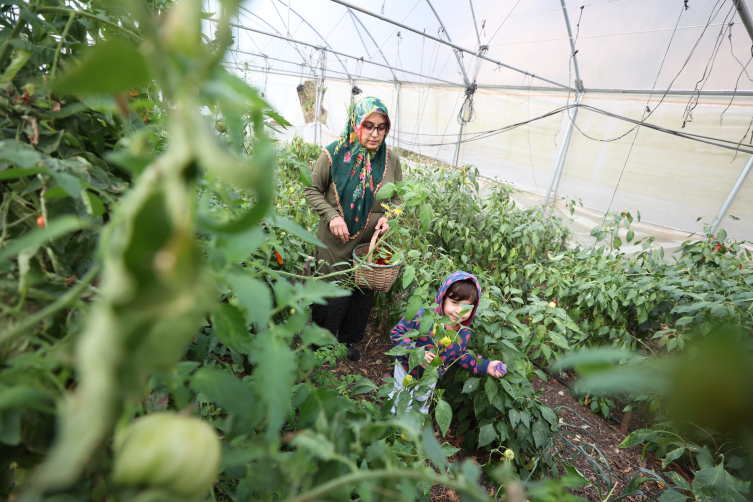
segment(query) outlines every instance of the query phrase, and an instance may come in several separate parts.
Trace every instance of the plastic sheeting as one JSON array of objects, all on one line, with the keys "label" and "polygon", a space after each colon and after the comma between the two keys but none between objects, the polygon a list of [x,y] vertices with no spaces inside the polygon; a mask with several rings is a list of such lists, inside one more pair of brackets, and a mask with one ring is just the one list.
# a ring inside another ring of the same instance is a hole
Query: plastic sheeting
[{"label": "plastic sheeting", "polygon": [[[659,244],[671,249],[714,219],[747,160],[749,155],[668,134],[581,109],[577,118],[557,197],[559,201],[577,199],[582,204],[572,222],[561,201],[555,207],[583,245],[589,242],[591,231],[606,210],[641,212],[642,222],[637,233],[654,236]],[[566,111],[475,141],[475,134],[534,119],[572,102],[574,95],[565,91],[518,88],[482,88],[474,96],[475,119],[465,126],[460,150],[458,163],[475,165],[484,176],[515,185],[522,192],[515,199],[526,207],[542,204],[564,136],[569,117]],[[397,85],[387,83],[361,82],[362,96],[378,96],[390,107],[393,127],[387,142],[451,164],[459,127],[458,114],[466,91],[462,88],[401,83],[399,112],[397,108]],[[635,94],[587,92],[581,103],[639,121],[647,105],[653,112],[647,122],[680,131],[735,142],[741,141],[748,130],[753,103],[751,96],[703,96],[690,103],[690,95]],[[327,123],[322,125],[322,145],[334,140],[345,126],[352,92],[348,82],[325,78],[326,93],[322,104],[327,113]],[[722,225],[733,238],[753,240],[753,180],[747,179],[727,214],[740,219],[725,218]],[[279,87],[273,89],[271,75],[267,75],[267,91],[273,104],[295,108],[297,77],[278,77]],[[283,140],[298,132],[311,142],[314,125],[310,124],[285,133]],[[691,115],[685,114],[689,103],[696,104]],[[248,80],[258,82],[258,74]]]}]

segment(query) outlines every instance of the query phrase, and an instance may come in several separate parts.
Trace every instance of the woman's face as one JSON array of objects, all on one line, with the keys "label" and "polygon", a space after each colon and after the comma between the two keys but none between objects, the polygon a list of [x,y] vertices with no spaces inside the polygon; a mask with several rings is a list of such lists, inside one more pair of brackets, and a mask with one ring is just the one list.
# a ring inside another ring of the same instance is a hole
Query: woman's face
[{"label": "woman's face", "polygon": [[384,140],[385,136],[378,131],[381,124],[387,124],[385,116],[379,112],[373,112],[364,119],[361,125],[360,135],[359,139],[364,147],[369,150],[376,150],[381,145]]}]

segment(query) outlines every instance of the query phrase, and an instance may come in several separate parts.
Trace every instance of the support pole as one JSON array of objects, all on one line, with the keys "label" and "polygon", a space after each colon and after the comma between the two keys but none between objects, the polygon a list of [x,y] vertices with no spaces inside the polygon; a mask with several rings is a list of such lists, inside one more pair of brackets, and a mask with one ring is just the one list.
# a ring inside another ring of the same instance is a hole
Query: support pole
[{"label": "support pole", "polygon": [[526,71],[480,54],[475,51],[462,47],[447,40],[443,40],[413,28],[357,6],[343,0],[329,0],[331,1],[366,14],[420,35],[458,50],[491,62],[498,65],[549,83],[556,86],[572,90],[578,90],[569,86]]},{"label": "support pole", "polygon": [[583,91],[583,84],[580,76],[577,56],[576,54],[575,43],[568,14],[566,5],[565,4],[565,0],[560,0],[570,42],[571,48],[571,56],[573,60],[574,65],[574,69],[576,77],[576,88],[581,94]]},{"label": "support pole", "polygon": [[[254,28],[232,23],[228,23],[230,26],[245,30],[280,39],[285,40],[294,44],[299,44],[320,50],[324,50],[333,54],[356,60],[362,60],[367,63],[377,66],[400,71],[403,73],[414,75],[431,80],[455,86],[460,85],[456,82],[452,82],[434,77],[428,76],[402,69],[396,68],[359,57],[333,50],[331,48],[320,46],[294,39],[278,34],[268,32]],[[352,86],[352,76],[347,72],[349,76],[349,81]],[[209,21],[218,22],[218,20],[213,18]]]},{"label": "support pole", "polygon": [[[464,80],[466,87],[470,87],[470,82],[468,78],[457,48],[455,48],[454,52]],[[442,29],[447,37],[449,42],[451,43],[451,38],[437,12],[434,8],[430,0],[426,0],[432,11],[439,22]]]},{"label": "support pole", "polygon": [[317,77],[315,107],[314,133],[314,143],[318,145],[319,144],[318,131],[318,127],[320,108],[321,108],[319,100],[320,88],[321,84],[320,83],[322,77]]},{"label": "support pole", "polygon": [[714,221],[711,231],[715,235],[723,219],[737,195],[745,180],[753,167],[753,155],[751,155],[737,179],[734,185],[723,204],[717,216]]},{"label": "support pole", "polygon": [[396,132],[395,139],[396,137],[395,145],[395,149],[398,156],[400,151],[399,142],[399,138],[400,116],[399,112],[400,110],[399,106],[400,102],[400,91],[401,85],[399,81],[396,84],[397,88],[396,107],[395,116],[396,120],[395,121],[396,123],[395,128]]},{"label": "support pole", "polygon": [[[577,117],[578,108],[577,105],[571,118],[569,118],[565,133],[552,174],[550,178],[549,184],[546,192],[545,199],[542,209],[542,216],[545,216],[551,194],[556,182],[558,186],[561,173],[564,168],[564,165],[574,125],[574,122]],[[582,95],[580,92],[576,97],[576,105],[580,102]]]},{"label": "support pole", "polygon": [[[383,59],[386,65],[390,65],[386,57],[379,46],[377,44],[374,38],[370,32],[359,18],[355,15],[351,9],[347,9],[350,14],[360,25],[369,36],[372,41],[377,48],[377,52],[379,52]],[[394,71],[390,68],[392,74],[395,81],[399,80],[398,79]],[[364,47],[368,55],[368,49],[366,49],[366,45],[364,43]],[[359,36],[360,38],[360,31]]]},{"label": "support pole", "polygon": [[475,13],[472,2],[472,0],[469,0],[470,7],[477,37],[478,45],[481,46],[480,34],[476,20]]},{"label": "support pole", "polygon": [[746,29],[751,40],[753,41],[753,21],[744,0],[733,0],[736,7],[739,15]]}]

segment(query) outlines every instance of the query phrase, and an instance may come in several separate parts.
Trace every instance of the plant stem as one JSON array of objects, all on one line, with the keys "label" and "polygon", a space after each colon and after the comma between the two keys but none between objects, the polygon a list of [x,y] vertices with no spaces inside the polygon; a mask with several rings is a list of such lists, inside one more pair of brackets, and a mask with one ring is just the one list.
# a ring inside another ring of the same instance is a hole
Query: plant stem
[{"label": "plant stem", "polygon": [[22,321],[8,330],[0,334],[0,344],[11,341],[28,329],[49,316],[50,316],[66,307],[78,298],[78,297],[89,284],[97,275],[99,271],[99,265],[95,264],[79,282],[75,286],[53,303],[48,305],[41,310],[27,317]]},{"label": "plant stem", "polygon": [[440,483],[456,491],[461,492],[477,500],[485,501],[490,499],[478,493],[475,493],[469,489],[468,485],[457,482],[445,476],[432,476],[419,471],[402,469],[400,470],[391,470],[361,471],[336,478],[313,489],[299,496],[287,499],[285,502],[309,502],[320,498],[346,485],[370,480],[398,478],[408,478],[419,481],[429,481],[433,483]]},{"label": "plant stem", "polygon": [[8,40],[3,48],[2,54],[0,52],[0,70],[1,72],[6,63],[13,49],[13,45],[9,42],[14,39],[17,38],[24,26],[25,22],[20,15],[17,23],[13,29]]},{"label": "plant stem", "polygon": [[69,17],[69,19],[61,35],[54,57],[52,69],[50,78],[51,80],[55,78],[60,53],[65,39],[71,27],[76,15],[76,11],[72,11]]},{"label": "plant stem", "polygon": [[92,19],[118,30],[128,35],[137,41],[142,42],[144,38],[119,25],[110,21],[104,19],[92,13],[84,11],[78,11],[71,9],[56,7],[39,7],[35,10],[39,13],[43,13],[47,12],[51,13],[70,14],[74,14]]}]

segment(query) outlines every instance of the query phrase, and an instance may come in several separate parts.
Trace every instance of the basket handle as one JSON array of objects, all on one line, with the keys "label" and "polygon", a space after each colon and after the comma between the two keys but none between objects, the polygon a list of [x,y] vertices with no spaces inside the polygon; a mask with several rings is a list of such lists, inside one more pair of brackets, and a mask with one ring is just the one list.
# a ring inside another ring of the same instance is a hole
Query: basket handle
[{"label": "basket handle", "polygon": [[368,255],[367,264],[371,264],[372,262],[373,255],[371,254],[373,249],[374,249],[379,239],[380,235],[379,236],[379,231],[375,231],[374,234],[371,239],[368,251]]}]

